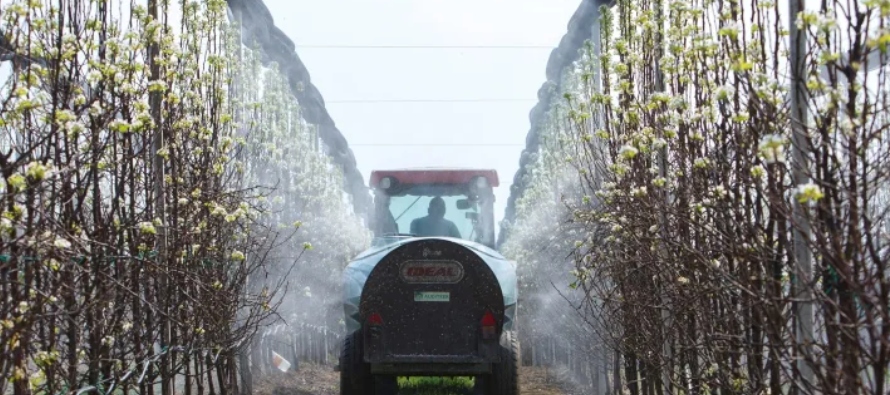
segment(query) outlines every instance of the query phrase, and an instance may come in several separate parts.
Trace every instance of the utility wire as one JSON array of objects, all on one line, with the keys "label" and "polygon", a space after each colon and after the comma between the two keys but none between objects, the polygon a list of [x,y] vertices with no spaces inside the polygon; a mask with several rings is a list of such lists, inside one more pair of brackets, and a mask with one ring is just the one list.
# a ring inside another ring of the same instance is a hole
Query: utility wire
[{"label": "utility wire", "polygon": [[531,102],[539,100],[531,98],[529,99],[366,99],[344,100],[325,100],[325,104],[352,104],[375,103],[463,103],[506,102]]},{"label": "utility wire", "polygon": [[442,144],[432,143],[368,143],[364,144],[360,143],[356,144],[351,142],[350,146],[381,147],[389,146],[394,147],[524,147],[524,144],[502,144],[494,143],[490,144],[460,143],[446,143]]},{"label": "utility wire", "polygon": [[554,46],[536,45],[296,45],[297,50],[310,48],[315,49],[548,49],[553,50]]}]

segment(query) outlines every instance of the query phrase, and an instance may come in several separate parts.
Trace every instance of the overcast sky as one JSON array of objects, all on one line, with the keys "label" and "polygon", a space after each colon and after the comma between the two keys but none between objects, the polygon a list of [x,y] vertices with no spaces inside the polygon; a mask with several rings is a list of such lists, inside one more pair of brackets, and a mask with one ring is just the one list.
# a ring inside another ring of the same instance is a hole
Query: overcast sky
[{"label": "overcast sky", "polygon": [[[496,221],[501,219],[510,187],[529,127],[528,113],[535,104],[537,91],[545,79],[545,68],[550,52],[566,32],[569,19],[582,1],[575,0],[265,0],[277,25],[295,42],[299,56],[308,68],[312,80],[326,100],[329,113],[349,143],[366,183],[372,169],[439,166],[495,168],[502,183],[496,191]],[[314,46],[533,46],[546,48],[497,49],[459,48],[318,48]],[[429,102],[397,103],[363,102],[377,100],[500,100],[485,102]],[[337,103],[356,100],[361,103]]]}]

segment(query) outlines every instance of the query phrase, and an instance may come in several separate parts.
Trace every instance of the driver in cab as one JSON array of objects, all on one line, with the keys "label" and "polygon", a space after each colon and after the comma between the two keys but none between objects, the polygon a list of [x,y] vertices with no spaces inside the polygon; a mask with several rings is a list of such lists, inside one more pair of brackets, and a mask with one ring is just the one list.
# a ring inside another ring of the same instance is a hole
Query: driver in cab
[{"label": "driver in cab", "polygon": [[410,233],[422,237],[446,237],[461,238],[460,232],[453,222],[444,218],[446,211],[446,206],[444,201],[441,197],[435,196],[430,202],[428,209],[428,215],[413,220],[410,225]]}]

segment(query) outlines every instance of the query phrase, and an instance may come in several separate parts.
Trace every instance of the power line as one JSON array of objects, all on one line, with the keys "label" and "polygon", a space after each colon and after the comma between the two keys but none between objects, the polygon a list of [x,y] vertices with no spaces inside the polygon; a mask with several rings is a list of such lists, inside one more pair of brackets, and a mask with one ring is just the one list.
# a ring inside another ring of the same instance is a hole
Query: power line
[{"label": "power line", "polygon": [[488,144],[482,143],[363,143],[350,143],[350,147],[431,147],[524,147],[526,144],[506,144],[492,143]]},{"label": "power line", "polygon": [[296,45],[297,50],[310,48],[313,49],[548,49],[553,50],[554,46],[536,45]]},{"label": "power line", "polygon": [[531,102],[539,100],[537,99],[532,98],[528,99],[366,99],[344,100],[326,100],[325,104],[345,104],[368,103],[472,103],[495,102]]}]

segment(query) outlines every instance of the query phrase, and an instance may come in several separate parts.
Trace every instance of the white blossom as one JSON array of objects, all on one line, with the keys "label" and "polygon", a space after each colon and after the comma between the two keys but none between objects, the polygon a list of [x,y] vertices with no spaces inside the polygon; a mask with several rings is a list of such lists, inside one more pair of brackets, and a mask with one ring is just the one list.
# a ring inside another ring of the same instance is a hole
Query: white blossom
[{"label": "white blossom", "polygon": [[154,235],[157,234],[157,231],[154,224],[151,222],[142,222],[138,224],[138,228],[141,233],[146,234]]},{"label": "white blossom", "polygon": [[774,163],[784,161],[784,152],[786,140],[783,136],[776,134],[770,134],[762,137],[759,147],[759,153],[767,163]]},{"label": "white blossom", "polygon": [[72,246],[71,242],[63,238],[56,238],[53,244],[54,244],[55,247],[63,249],[68,249],[72,247]]},{"label": "white blossom", "polygon": [[756,179],[761,179],[766,175],[766,171],[764,167],[760,165],[756,165],[751,168],[751,175]]},{"label": "white blossom", "polygon": [[652,147],[655,149],[660,149],[664,148],[667,144],[667,141],[664,139],[659,137],[659,138],[654,139],[652,143]]},{"label": "white blossom", "polygon": [[800,203],[806,203],[813,204],[819,201],[824,195],[819,186],[811,182],[810,183],[804,184],[799,185],[795,190],[795,194],[797,198]]},{"label": "white blossom", "polygon": [[638,150],[634,147],[629,145],[625,145],[620,148],[619,153],[624,159],[632,159],[638,154]]}]

